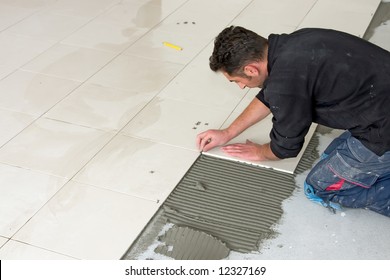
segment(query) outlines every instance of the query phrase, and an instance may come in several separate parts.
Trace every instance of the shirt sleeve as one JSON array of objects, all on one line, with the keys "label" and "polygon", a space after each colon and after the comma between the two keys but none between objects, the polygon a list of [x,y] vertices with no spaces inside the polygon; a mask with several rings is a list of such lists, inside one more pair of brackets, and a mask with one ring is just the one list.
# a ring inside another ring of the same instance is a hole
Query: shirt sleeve
[{"label": "shirt sleeve", "polygon": [[279,159],[296,157],[299,153],[303,146],[306,135],[312,123],[312,108],[311,99],[304,79],[295,77],[294,73],[282,73],[268,79],[267,86],[260,91],[257,97],[260,100],[264,99],[264,103],[268,105],[273,115],[272,121],[273,125],[270,135],[271,140],[270,145],[272,151]]}]

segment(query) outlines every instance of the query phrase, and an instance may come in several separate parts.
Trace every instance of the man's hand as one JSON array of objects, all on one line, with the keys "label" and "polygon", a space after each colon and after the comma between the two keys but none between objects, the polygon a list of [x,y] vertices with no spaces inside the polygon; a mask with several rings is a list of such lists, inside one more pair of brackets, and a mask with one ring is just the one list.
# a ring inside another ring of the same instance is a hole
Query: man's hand
[{"label": "man's hand", "polygon": [[258,98],[254,98],[244,111],[237,117],[229,127],[221,130],[209,130],[199,134],[196,139],[197,143],[198,149],[204,152],[206,152],[215,147],[223,145],[227,143],[232,139],[240,134],[245,130],[254,124],[260,121],[270,114],[269,108],[264,105]]},{"label": "man's hand", "polygon": [[273,153],[270,148],[269,144],[260,145],[253,142],[247,140],[245,144],[241,143],[233,144],[222,147],[222,150],[228,155],[252,161],[277,160],[278,159]]},{"label": "man's hand", "polygon": [[231,140],[231,138],[228,133],[227,130],[209,130],[199,134],[196,139],[198,148],[201,151],[206,152],[212,148],[226,144],[227,142]]}]

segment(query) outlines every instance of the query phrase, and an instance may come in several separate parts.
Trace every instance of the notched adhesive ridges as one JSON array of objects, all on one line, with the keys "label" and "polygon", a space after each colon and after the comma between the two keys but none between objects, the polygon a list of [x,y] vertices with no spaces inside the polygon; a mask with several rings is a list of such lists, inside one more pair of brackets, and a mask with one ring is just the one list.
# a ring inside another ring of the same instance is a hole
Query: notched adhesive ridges
[{"label": "notched adhesive ridges", "polygon": [[[327,133],[326,132],[316,132],[311,139],[295,171],[295,175],[285,173],[252,165],[204,156],[200,156],[165,202],[156,216],[152,219],[147,228],[127,252],[124,258],[131,259],[138,259],[141,253],[145,253],[149,247],[156,248],[152,244],[158,237],[160,246],[153,250],[158,253],[177,259],[216,259],[223,258],[221,254],[215,254],[211,251],[203,249],[205,244],[211,248],[221,243],[229,249],[244,252],[259,250],[258,244],[274,235],[272,227],[278,220],[282,214],[282,201],[290,196],[295,187],[295,176],[308,170],[319,157],[317,148],[319,144],[318,134]],[[179,230],[175,229],[175,234],[165,230],[165,226],[171,228],[174,223],[173,228],[187,228],[192,230],[181,230],[183,240],[187,241],[189,237],[196,238],[207,234],[207,244],[205,239],[200,238],[196,248],[186,247],[176,237]],[[169,233],[174,238],[168,239],[163,236]]]},{"label": "notched adhesive ridges", "polygon": [[[187,228],[203,233],[210,237],[208,246],[214,242],[223,242],[229,249],[243,252],[249,252],[257,249],[260,241],[272,233],[271,226],[279,220],[282,214],[282,201],[291,195],[295,187],[293,175],[273,170],[242,163],[201,155],[168,198],[164,204],[164,216],[170,222],[180,227]],[[168,255],[168,251],[164,252],[161,248],[155,252]],[[171,242],[172,250],[176,250],[174,246],[181,246],[177,243]],[[171,257],[179,258],[177,254]]]}]

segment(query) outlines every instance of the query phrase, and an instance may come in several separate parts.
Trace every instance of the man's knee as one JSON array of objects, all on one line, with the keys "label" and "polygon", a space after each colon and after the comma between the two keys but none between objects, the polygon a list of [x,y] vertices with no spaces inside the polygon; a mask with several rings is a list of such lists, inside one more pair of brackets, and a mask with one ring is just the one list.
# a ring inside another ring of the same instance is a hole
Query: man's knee
[{"label": "man's knee", "polygon": [[340,189],[344,180],[340,178],[331,170],[327,164],[329,157],[323,159],[314,166],[307,176],[306,180],[307,184],[311,185],[315,190],[319,191],[332,190],[336,190]]}]

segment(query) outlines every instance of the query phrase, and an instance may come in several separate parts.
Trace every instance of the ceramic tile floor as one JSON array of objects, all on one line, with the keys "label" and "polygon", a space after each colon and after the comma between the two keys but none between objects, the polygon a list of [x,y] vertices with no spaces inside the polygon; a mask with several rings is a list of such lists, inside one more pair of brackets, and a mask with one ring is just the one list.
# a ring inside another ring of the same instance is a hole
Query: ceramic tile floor
[{"label": "ceramic tile floor", "polygon": [[[120,259],[169,194],[199,155],[195,145],[195,135],[203,130],[227,125],[253,97],[257,91],[241,90],[209,70],[207,62],[211,51],[213,38],[225,27],[232,24],[245,26],[265,36],[272,32],[290,32],[301,27],[314,26],[334,28],[362,36],[380,0],[215,0],[0,0],[0,130],[0,259]],[[236,140],[250,139],[266,141],[270,124],[269,120],[247,132]],[[292,172],[298,159],[272,167]],[[183,47],[180,51],[164,46],[163,40]],[[210,152],[218,155],[218,150]]]}]

